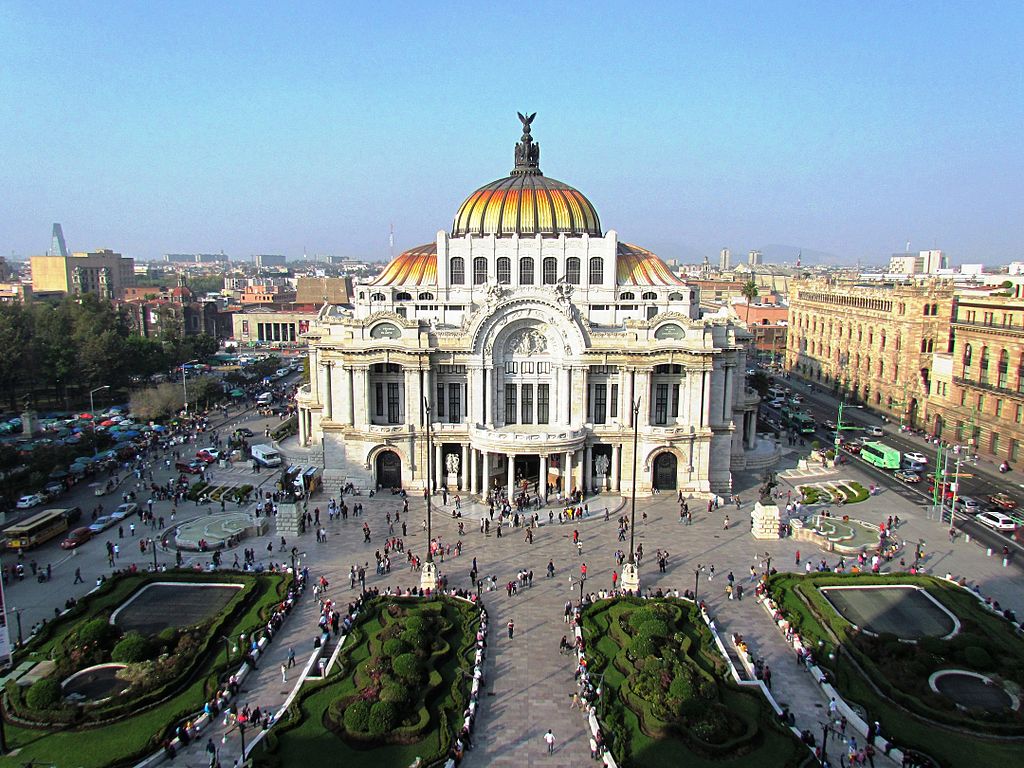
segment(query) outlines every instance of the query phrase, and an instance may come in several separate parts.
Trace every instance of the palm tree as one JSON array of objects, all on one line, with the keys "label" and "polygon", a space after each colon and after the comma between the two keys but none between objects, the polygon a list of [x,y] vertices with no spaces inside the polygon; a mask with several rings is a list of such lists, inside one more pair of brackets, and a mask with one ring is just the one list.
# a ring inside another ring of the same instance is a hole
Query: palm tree
[{"label": "palm tree", "polygon": [[749,309],[751,300],[757,297],[759,293],[757,285],[752,277],[742,286],[741,293],[746,300],[746,304],[747,310],[744,317],[745,322],[749,322]]}]

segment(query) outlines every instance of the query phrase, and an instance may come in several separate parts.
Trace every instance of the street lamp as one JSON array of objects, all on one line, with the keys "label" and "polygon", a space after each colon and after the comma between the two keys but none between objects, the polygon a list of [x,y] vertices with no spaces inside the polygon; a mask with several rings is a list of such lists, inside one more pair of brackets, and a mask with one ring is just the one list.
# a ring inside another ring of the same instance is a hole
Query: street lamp
[{"label": "street lamp", "polygon": [[432,484],[433,477],[431,460],[433,452],[431,425],[431,409],[428,397],[423,397],[426,425],[427,449],[426,472],[427,491],[426,499],[427,545],[426,563],[424,565],[421,577],[421,589],[430,589],[432,593],[437,587],[438,579],[437,568],[433,560],[431,543],[432,539]]},{"label": "street lamp", "polygon": [[693,570],[695,579],[693,595],[694,603],[697,599],[697,592],[700,574],[704,569],[703,564],[698,564]]},{"label": "street lamp", "polygon": [[17,626],[18,648],[22,645],[23,641],[22,636],[22,627],[21,614],[23,609],[20,609],[12,606],[11,611],[15,613],[16,618]]},{"label": "street lamp", "polygon": [[93,426],[95,427],[96,418],[95,418],[94,395],[95,393],[106,389],[110,389],[110,385],[104,385],[93,389],[89,392],[90,404],[90,413],[93,417]]},{"label": "street lamp", "polygon": [[[240,764],[244,763],[246,754],[245,730],[246,726],[244,722],[237,722],[237,729],[239,733],[241,742],[241,753]],[[221,741],[222,745],[227,743],[227,733],[225,733]]]},{"label": "street lamp", "polygon": [[157,545],[155,539],[151,537],[149,541],[153,554],[154,572],[158,572],[157,551]]},{"label": "street lamp", "polygon": [[633,445],[632,474],[631,505],[630,536],[629,559],[623,568],[622,577],[622,585],[624,590],[628,592],[639,593],[640,584],[638,568],[635,558],[635,515],[638,445],[638,417],[640,410],[640,398],[637,398],[632,404],[634,434]]},{"label": "street lamp", "polygon": [[188,397],[185,370],[186,366],[200,362],[196,359],[195,359],[181,363],[182,379],[184,398],[184,410],[187,416],[188,408]]},{"label": "street lamp", "polygon": [[[841,440],[841,432],[844,428],[842,425],[842,417],[844,408],[863,409],[864,406],[860,405],[849,405],[842,401],[840,401],[838,408],[838,413],[836,427],[836,431],[834,441],[834,445],[837,455],[840,448]],[[855,427],[846,427],[847,430],[856,429]]]}]

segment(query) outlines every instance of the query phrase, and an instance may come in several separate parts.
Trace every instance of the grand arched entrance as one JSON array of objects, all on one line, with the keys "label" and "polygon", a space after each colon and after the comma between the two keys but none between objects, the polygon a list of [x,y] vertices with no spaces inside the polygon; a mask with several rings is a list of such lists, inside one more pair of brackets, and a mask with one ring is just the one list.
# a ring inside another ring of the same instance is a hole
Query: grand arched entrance
[{"label": "grand arched entrance", "polygon": [[402,484],[401,469],[401,460],[397,453],[393,451],[383,451],[376,457],[376,483],[379,488],[400,488]]},{"label": "grand arched entrance", "polygon": [[666,452],[660,454],[655,458],[653,468],[653,487],[657,490],[675,490],[677,486],[677,459],[672,453]]}]

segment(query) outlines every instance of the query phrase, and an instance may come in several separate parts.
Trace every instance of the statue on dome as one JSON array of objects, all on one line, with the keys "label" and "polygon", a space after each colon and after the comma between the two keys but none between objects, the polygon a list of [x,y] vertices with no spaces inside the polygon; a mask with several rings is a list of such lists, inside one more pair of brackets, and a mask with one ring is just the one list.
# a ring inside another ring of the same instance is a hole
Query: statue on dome
[{"label": "statue on dome", "polygon": [[[533,141],[531,134],[531,124],[536,116],[536,112],[527,116],[520,112],[517,114],[523,126],[523,133],[519,143],[515,147],[515,155],[516,171],[523,173],[525,169],[537,169],[539,165],[539,145]],[[539,174],[539,170],[531,170],[526,172]]]}]

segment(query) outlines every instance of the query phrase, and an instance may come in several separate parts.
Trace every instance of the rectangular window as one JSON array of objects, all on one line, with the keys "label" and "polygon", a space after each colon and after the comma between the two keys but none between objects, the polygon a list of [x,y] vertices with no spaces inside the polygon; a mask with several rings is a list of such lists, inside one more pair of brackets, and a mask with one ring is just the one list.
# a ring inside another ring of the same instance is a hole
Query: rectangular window
[{"label": "rectangular window", "polygon": [[400,422],[400,408],[399,383],[390,381],[387,385],[388,391],[388,423],[392,424],[396,424]]},{"label": "rectangular window", "polygon": [[995,413],[996,417],[1001,417],[1003,409],[1003,402],[1001,399],[997,399],[995,405]]},{"label": "rectangular window", "polygon": [[526,424],[533,424],[533,403],[534,385],[530,384],[523,384],[521,390],[521,423]]},{"label": "rectangular window", "polygon": [[603,383],[595,383],[593,387],[593,399],[592,397],[593,406],[592,423],[597,424],[606,424],[606,412],[607,404],[606,400],[607,392],[607,385]]},{"label": "rectangular window", "polygon": [[656,389],[654,423],[658,425],[663,425],[667,422],[668,388],[668,384],[657,384]]},{"label": "rectangular window", "polygon": [[524,361],[521,366],[521,373],[526,374],[534,374],[534,362]]},{"label": "rectangular window", "polygon": [[680,384],[672,384],[672,391],[671,410],[670,415],[673,417],[678,417],[679,413],[679,406]]},{"label": "rectangular window", "polygon": [[517,363],[512,361],[506,361],[505,363],[504,370],[505,374],[516,374],[517,370]]},{"label": "rectangular window", "polygon": [[453,383],[448,386],[448,401],[449,423],[459,423],[461,416],[461,385],[457,383]]},{"label": "rectangular window", "polygon": [[536,365],[538,374],[546,374],[550,372],[550,364],[546,362],[538,362]]},{"label": "rectangular window", "polygon": [[609,416],[612,418],[617,418],[618,414],[619,386],[618,384],[611,384]]},{"label": "rectangular window", "polygon": [[966,390],[961,390],[960,393],[960,405],[965,407],[966,403]]},{"label": "rectangular window", "polygon": [[517,403],[516,384],[505,384],[505,424],[512,424],[516,423],[517,414],[516,409]]},{"label": "rectangular window", "polygon": [[537,388],[537,424],[549,424],[549,384],[539,384]]},{"label": "rectangular window", "polygon": [[961,442],[963,438],[964,425],[962,421],[958,421],[956,425],[956,441]]},{"label": "rectangular window", "polygon": [[444,383],[438,383],[437,386],[436,409],[436,416],[439,418],[445,416],[445,408]]},{"label": "rectangular window", "polygon": [[381,417],[384,415],[384,394],[383,383],[375,383],[375,396],[376,416]]},{"label": "rectangular window", "polygon": [[977,397],[977,410],[983,414],[984,411],[985,396],[980,394]]},{"label": "rectangular window", "polygon": [[1016,405],[1016,412],[1015,419],[1018,424],[1024,422],[1024,406],[1020,405]]}]

